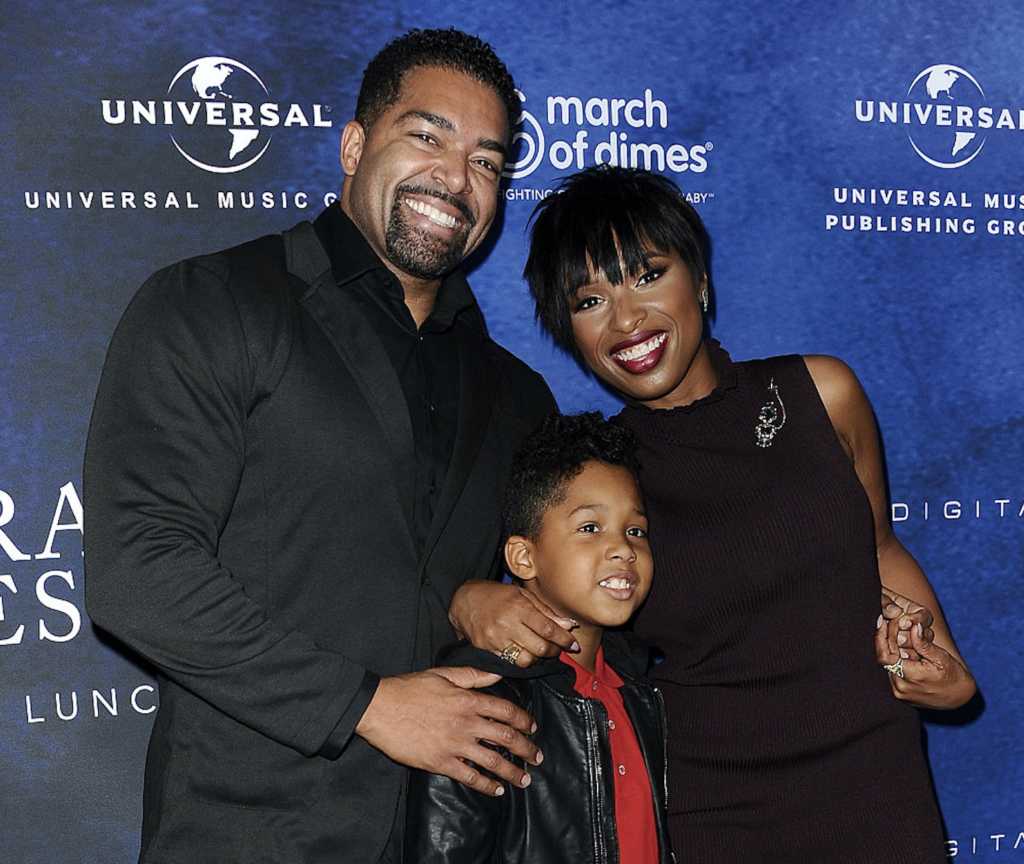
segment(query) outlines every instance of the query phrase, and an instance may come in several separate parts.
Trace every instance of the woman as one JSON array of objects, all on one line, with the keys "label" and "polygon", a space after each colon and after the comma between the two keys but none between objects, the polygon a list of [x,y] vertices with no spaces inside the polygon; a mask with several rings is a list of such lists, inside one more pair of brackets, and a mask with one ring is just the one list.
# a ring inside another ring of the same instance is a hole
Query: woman
[{"label": "woman", "polygon": [[[890,530],[879,441],[869,402],[852,371],[836,358],[788,356],[737,364],[705,331],[708,291],[706,235],[699,218],[670,181],[648,172],[602,167],[573,176],[538,207],[526,273],[542,324],[558,343],[628,402],[618,419],[638,435],[655,564],[654,590],[635,621],[635,631],[665,654],[653,674],[665,693],[669,717],[670,828],[679,860],[711,864],[739,862],[944,862],[942,828],[922,747],[916,705],[951,709],[971,699],[976,686],[955,646],[924,573]],[[452,621],[478,645],[498,652],[514,640],[532,653],[547,653],[553,626],[510,611],[513,587],[467,584],[453,602]]]}]

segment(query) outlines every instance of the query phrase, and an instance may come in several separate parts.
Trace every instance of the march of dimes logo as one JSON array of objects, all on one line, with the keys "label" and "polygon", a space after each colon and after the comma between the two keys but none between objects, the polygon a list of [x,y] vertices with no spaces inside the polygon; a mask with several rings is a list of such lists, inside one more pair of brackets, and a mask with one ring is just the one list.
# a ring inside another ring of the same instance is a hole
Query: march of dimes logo
[{"label": "march of dimes logo", "polygon": [[[641,130],[663,130],[669,127],[668,106],[647,87],[642,94],[627,98],[614,98],[553,95],[530,110],[527,96],[518,90],[523,107],[512,141],[513,153],[503,173],[510,179],[526,178],[545,165],[557,171],[574,172],[589,166],[603,164],[642,168],[670,174],[703,174],[708,168],[709,155],[714,148],[713,142],[686,143],[660,140],[644,140]],[[509,188],[505,197],[530,199],[543,196],[548,190]],[[693,193],[689,196],[701,204],[715,193]]]},{"label": "march of dimes logo", "polygon": [[164,100],[103,99],[102,104],[103,121],[111,125],[144,125],[168,127],[171,142],[179,154],[195,167],[216,174],[238,173],[253,165],[267,152],[275,130],[292,127],[332,127],[332,121],[325,116],[331,109],[321,104],[278,103],[271,98],[269,88],[254,70],[238,60],[219,56],[204,56],[183,65],[172,77]]},{"label": "march of dimes logo", "polygon": [[949,64],[935,64],[922,70],[911,80],[905,99],[894,101],[855,99],[854,116],[858,122],[902,127],[914,152],[929,165],[942,169],[959,169],[971,163],[983,150],[990,134],[1007,130],[1020,130],[1024,125],[1024,109],[992,105],[982,85],[971,72],[960,66]]}]

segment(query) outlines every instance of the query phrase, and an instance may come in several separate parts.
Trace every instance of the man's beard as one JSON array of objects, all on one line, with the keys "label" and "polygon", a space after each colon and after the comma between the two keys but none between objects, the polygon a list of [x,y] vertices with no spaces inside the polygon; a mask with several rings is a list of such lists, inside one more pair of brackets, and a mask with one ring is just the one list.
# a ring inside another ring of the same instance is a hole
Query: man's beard
[{"label": "man's beard", "polygon": [[[455,269],[465,257],[470,229],[476,221],[467,205],[454,196],[422,187],[400,186],[396,191],[385,234],[385,251],[389,261],[403,271],[416,278],[427,279],[439,278]],[[435,197],[450,204],[462,214],[462,226],[447,240],[428,231],[418,229],[411,225],[408,214],[411,212],[403,202],[406,194],[415,194]]]}]

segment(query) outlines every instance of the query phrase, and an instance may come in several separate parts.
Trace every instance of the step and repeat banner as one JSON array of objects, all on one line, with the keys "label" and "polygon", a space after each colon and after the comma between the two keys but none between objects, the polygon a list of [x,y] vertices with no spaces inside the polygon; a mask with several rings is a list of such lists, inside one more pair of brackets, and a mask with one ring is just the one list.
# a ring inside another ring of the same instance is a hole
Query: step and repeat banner
[{"label": "step and repeat banner", "polygon": [[615,401],[538,333],[522,276],[528,215],[561,175],[601,162],[654,168],[675,180],[706,221],[714,241],[715,333],[736,359],[791,352],[839,354],[857,370],[874,404],[883,433],[896,531],[926,568],[984,695],[953,715],[927,715],[927,744],[953,859],[1024,861],[1022,644],[1016,611],[1021,596],[1024,528],[1024,358],[1024,69],[1019,63],[1024,21],[1016,3],[848,3],[752,0],[682,6],[671,2],[538,2],[478,7],[452,1],[344,3],[161,4],[113,3],[7,4],[2,64],[6,93],[0,209],[4,246],[0,352],[0,859],[12,862],[131,862],[137,857],[142,765],[158,696],[147,669],[94,629],[83,608],[81,461],[89,414],[108,339],[129,298],[149,273],[177,259],[220,248],[312,218],[339,192],[338,139],[353,110],[362,68],[384,42],[412,27],[454,25],[487,38],[516,75],[524,108],[496,235],[470,276],[496,339],[546,375],[564,410],[618,410]]}]

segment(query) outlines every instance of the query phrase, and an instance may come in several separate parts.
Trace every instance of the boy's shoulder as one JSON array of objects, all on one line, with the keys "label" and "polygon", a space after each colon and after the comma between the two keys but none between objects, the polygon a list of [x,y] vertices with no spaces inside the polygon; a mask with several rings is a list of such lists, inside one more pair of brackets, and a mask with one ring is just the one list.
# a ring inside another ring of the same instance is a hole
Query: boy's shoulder
[{"label": "boy's shoulder", "polygon": [[561,665],[558,661],[542,660],[526,668],[522,668],[509,663],[495,654],[475,647],[465,640],[448,646],[440,651],[436,659],[437,665],[444,666],[466,666],[502,676],[500,680],[494,684],[482,689],[482,691],[518,702],[528,697],[539,681],[552,675]]},{"label": "boy's shoulder", "polygon": [[[448,646],[438,654],[437,664],[443,666],[468,666],[503,676],[500,681],[483,689],[484,692],[510,699],[522,705],[525,700],[529,700],[537,687],[543,685],[550,689],[568,693],[572,691],[573,674],[571,668],[555,658],[543,659],[526,668],[515,666],[492,653],[475,647],[463,641]],[[617,674],[627,682],[649,686],[647,675],[653,663],[653,653],[650,647],[630,631],[605,631],[602,640],[606,661]]]}]

